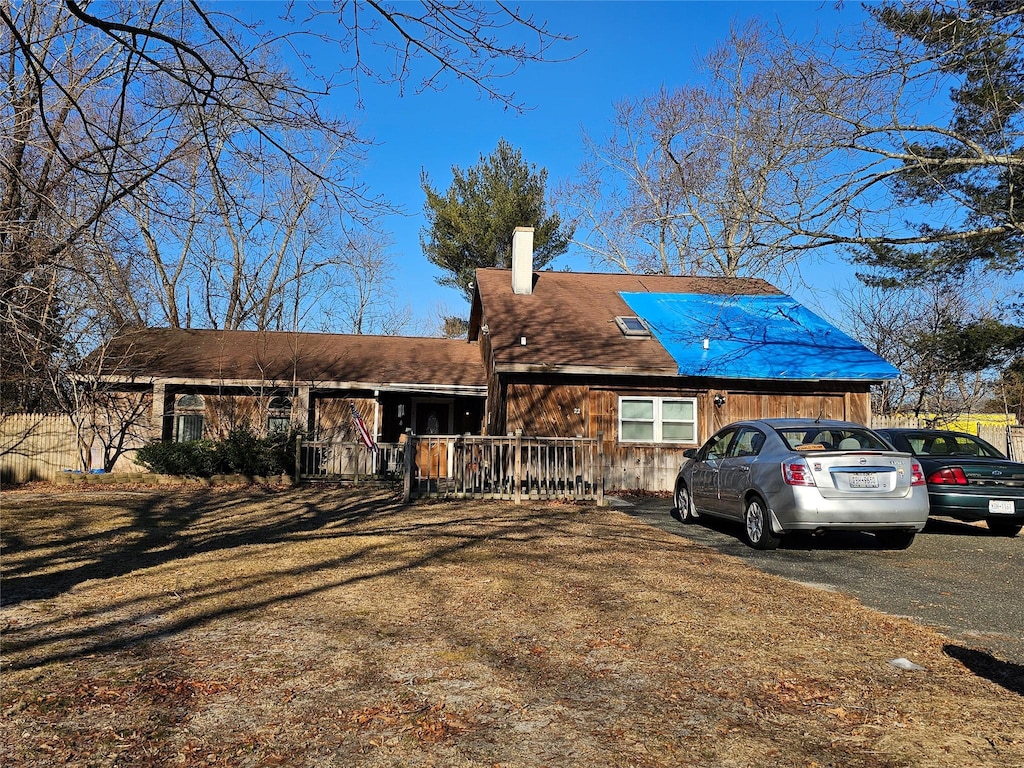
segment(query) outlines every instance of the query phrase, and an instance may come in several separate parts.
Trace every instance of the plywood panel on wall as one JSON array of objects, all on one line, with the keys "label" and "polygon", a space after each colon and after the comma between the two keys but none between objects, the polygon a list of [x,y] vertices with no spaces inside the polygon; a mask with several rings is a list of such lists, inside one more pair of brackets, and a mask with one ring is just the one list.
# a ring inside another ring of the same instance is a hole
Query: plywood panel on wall
[{"label": "plywood panel on wall", "polygon": [[354,404],[371,432],[374,430],[376,402],[371,398],[343,398],[318,398],[316,402],[316,439],[344,442],[355,442],[360,439],[352,424],[350,405]]},{"label": "plywood panel on wall", "polygon": [[590,412],[589,427],[589,437],[596,437],[599,433],[603,433],[604,450],[606,454],[614,449],[617,441],[618,397],[616,393],[606,390],[591,390],[588,399]]},{"label": "plywood panel on wall", "polygon": [[847,398],[843,393],[815,394],[743,393],[720,392],[726,399],[725,405],[717,409],[718,415],[716,420],[726,424],[736,421],[765,418],[810,418],[847,419]]},{"label": "plywood panel on wall", "polygon": [[521,429],[525,435],[543,437],[560,437],[587,436],[589,417],[588,387],[583,386],[534,384],[509,384],[507,391],[507,424],[509,432]]},{"label": "plywood panel on wall", "polygon": [[220,439],[225,438],[231,430],[238,428],[248,428],[259,435],[265,430],[266,408],[269,398],[265,396],[237,395],[204,395],[206,410],[205,436]]}]

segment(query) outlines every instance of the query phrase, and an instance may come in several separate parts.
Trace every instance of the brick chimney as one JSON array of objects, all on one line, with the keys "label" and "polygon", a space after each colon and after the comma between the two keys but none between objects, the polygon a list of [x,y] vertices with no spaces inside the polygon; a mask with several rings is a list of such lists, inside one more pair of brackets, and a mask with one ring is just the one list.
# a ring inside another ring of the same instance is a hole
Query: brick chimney
[{"label": "brick chimney", "polygon": [[517,227],[514,231],[512,241],[512,289],[514,294],[523,295],[532,295],[533,275],[533,245],[534,227]]}]

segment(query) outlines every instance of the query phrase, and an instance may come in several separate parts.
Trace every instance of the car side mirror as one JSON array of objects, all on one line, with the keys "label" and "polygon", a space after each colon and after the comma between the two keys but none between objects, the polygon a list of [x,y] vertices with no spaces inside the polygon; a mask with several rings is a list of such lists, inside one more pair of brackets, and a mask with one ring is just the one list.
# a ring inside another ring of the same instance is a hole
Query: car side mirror
[{"label": "car side mirror", "polygon": [[683,456],[688,459],[692,459],[696,458],[697,450],[693,448],[684,450]]}]

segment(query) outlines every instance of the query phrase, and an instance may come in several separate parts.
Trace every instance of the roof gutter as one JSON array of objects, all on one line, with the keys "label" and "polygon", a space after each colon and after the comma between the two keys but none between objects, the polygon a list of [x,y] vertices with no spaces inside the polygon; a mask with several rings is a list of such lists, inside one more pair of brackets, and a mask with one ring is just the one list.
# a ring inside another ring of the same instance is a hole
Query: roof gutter
[{"label": "roof gutter", "polygon": [[421,383],[380,382],[350,381],[346,382],[326,381],[307,381],[282,378],[241,379],[172,377],[157,376],[135,377],[120,375],[97,376],[95,380],[106,384],[147,385],[161,383],[174,386],[233,387],[247,387],[251,388],[307,386],[317,390],[376,390],[394,392],[434,393],[476,396],[485,396],[487,391],[486,385],[437,384]]}]

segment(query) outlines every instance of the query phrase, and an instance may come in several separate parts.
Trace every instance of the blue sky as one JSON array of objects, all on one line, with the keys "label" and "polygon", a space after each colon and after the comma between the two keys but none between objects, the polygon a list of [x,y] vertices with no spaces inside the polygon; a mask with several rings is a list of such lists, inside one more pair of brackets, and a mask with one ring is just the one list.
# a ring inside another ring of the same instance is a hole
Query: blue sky
[{"label": "blue sky", "polygon": [[[447,190],[453,165],[466,169],[491,153],[501,137],[522,151],[524,160],[548,171],[548,188],[571,175],[583,158],[582,130],[599,137],[607,132],[615,101],[686,83],[692,76],[695,58],[726,37],[731,22],[757,16],[803,38],[817,30],[829,37],[837,28],[858,26],[866,18],[859,3],[834,4],[810,0],[617,2],[537,0],[520,5],[557,31],[577,36],[565,51],[579,54],[573,61],[529,66],[506,84],[533,109],[519,115],[479,95],[472,85],[450,82],[444,92],[400,95],[396,89],[363,85],[363,110],[353,110],[352,93],[338,93],[334,108],[356,119],[377,144],[369,153],[363,177],[373,190],[404,210],[407,215],[390,217],[385,224],[394,242],[395,288],[422,321],[443,306],[450,314],[469,315],[460,293],[437,285],[438,270],[425,259],[419,246],[419,232],[425,225],[420,174],[425,169],[436,189]],[[827,311],[830,295],[853,276],[837,257],[829,265],[810,268],[803,276],[812,288],[781,286],[813,309]],[[580,271],[600,271],[588,259],[571,251],[552,266]],[[283,2],[249,4],[249,11],[268,20],[284,10]],[[317,64],[327,70],[331,62],[323,61]]]}]

